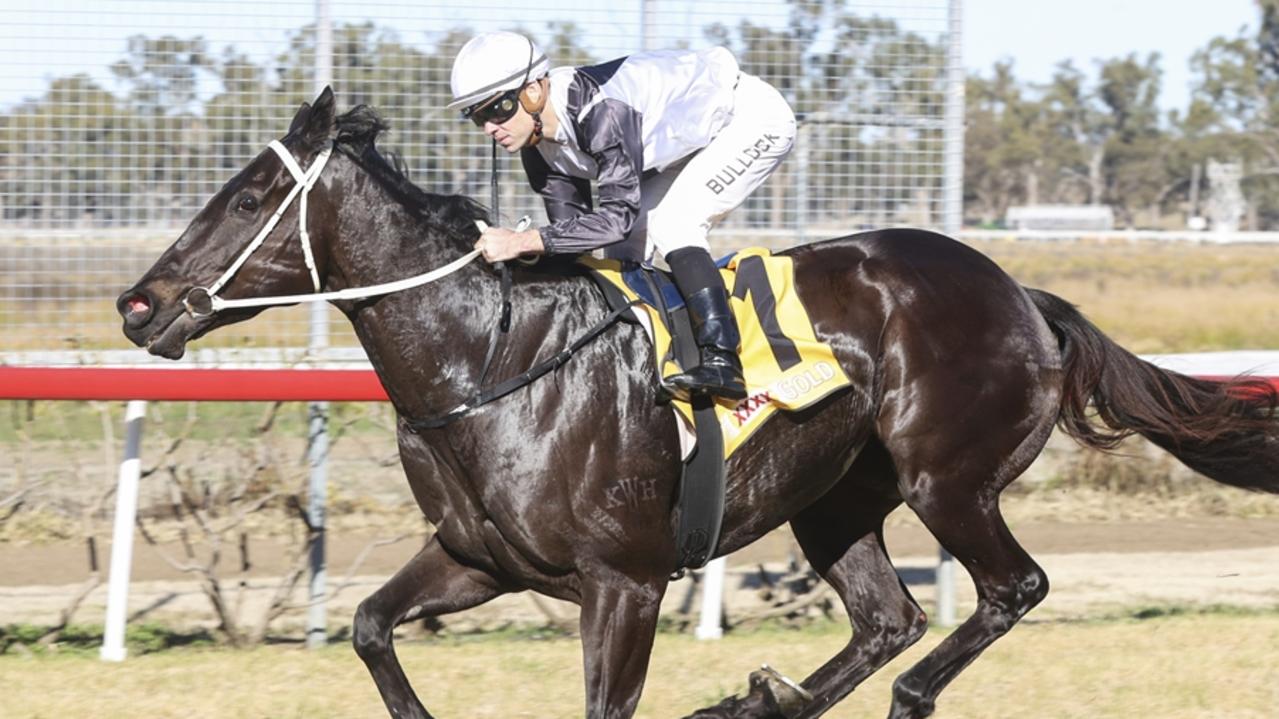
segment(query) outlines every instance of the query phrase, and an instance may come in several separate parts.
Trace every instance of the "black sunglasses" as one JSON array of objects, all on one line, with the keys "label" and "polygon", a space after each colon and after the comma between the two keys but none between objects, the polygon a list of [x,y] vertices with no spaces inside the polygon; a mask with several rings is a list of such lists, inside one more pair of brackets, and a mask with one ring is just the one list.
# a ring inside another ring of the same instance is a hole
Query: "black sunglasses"
[{"label": "black sunglasses", "polygon": [[520,88],[515,88],[499,95],[495,98],[462,110],[463,117],[468,118],[479,127],[483,127],[488,121],[497,124],[504,123],[513,117],[520,106],[519,99]]}]

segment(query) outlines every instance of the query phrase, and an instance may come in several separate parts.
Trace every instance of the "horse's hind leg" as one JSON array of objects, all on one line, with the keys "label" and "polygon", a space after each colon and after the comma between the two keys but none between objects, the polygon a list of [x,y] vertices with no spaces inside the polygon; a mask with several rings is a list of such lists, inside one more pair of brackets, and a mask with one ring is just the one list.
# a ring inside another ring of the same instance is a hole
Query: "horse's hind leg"
[{"label": "horse's hind leg", "polygon": [[[1006,477],[978,473],[958,457],[950,461],[907,469],[899,463],[905,500],[941,544],[969,571],[977,591],[977,608],[973,614],[932,651],[895,681],[890,719],[920,719],[932,715],[937,695],[983,650],[1008,631],[1048,593],[1048,577],[1015,540],[998,510],[998,495],[1003,486],[1025,468],[1023,463]],[[1024,440],[1036,455],[1050,426]]]},{"label": "horse's hind leg", "polygon": [[396,657],[392,642],[392,630],[401,623],[422,617],[446,614],[477,606],[504,592],[488,575],[457,563],[433,536],[423,548],[385,584],[359,605],[354,619],[353,636],[354,648],[369,670],[388,710],[393,717],[408,717],[429,719],[430,715],[416,697]]},{"label": "horse's hind leg", "polygon": [[988,646],[1011,629],[1025,614],[1042,600],[1048,591],[1048,580],[1043,571],[1015,541],[1000,514],[994,500],[968,496],[966,503],[938,497],[940,506],[934,511],[921,512],[921,516],[942,545],[962,563],[971,575],[977,590],[977,610],[935,649],[895,681],[890,719],[921,719],[933,713],[935,700],[941,690]]}]

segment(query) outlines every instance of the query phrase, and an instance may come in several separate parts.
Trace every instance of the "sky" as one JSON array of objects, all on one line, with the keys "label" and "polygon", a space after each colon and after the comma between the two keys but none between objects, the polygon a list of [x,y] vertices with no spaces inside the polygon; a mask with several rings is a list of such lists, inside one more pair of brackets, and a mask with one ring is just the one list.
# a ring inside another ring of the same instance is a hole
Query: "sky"
[{"label": "sky", "polygon": [[1072,59],[1076,67],[1095,78],[1094,59],[1118,57],[1135,52],[1143,59],[1149,52],[1159,52],[1164,73],[1159,103],[1165,110],[1186,108],[1192,77],[1188,66],[1191,55],[1215,36],[1235,36],[1242,25],[1256,30],[1260,17],[1253,0],[964,0],[964,62],[969,71],[989,75],[994,62],[1005,58],[1014,60],[1014,76],[1024,81],[1045,82],[1051,77],[1054,66],[1063,59]]}]

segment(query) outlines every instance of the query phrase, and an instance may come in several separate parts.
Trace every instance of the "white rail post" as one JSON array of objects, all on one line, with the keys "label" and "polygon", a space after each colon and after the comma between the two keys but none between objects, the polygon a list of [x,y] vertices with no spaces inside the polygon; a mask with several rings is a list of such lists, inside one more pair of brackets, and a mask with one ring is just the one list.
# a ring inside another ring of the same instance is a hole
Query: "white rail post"
[{"label": "white rail post", "polygon": [[726,567],[726,557],[721,556],[708,563],[702,574],[703,585],[702,592],[702,603],[699,623],[695,629],[695,635],[698,640],[718,639],[722,637],[722,616],[723,590]]},{"label": "white rail post", "polygon": [[124,457],[119,470],[109,576],[108,596],[103,643],[100,650],[100,658],[105,661],[123,661],[127,653],[124,642],[139,481],[141,469],[140,449],[146,401],[129,401],[126,410],[126,437]]},{"label": "white rail post", "polygon": [[935,577],[937,610],[936,623],[940,626],[949,628],[956,625],[955,560],[949,552],[941,548],[940,555]]}]

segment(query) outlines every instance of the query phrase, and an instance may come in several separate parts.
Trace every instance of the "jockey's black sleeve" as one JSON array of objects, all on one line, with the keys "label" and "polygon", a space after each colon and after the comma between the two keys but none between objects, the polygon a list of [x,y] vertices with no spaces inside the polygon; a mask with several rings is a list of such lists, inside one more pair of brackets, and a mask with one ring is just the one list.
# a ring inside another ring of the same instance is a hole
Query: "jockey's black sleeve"
[{"label": "jockey's black sleeve", "polygon": [[574,218],[592,211],[591,190],[589,179],[573,177],[556,172],[551,169],[539,151],[532,147],[526,147],[521,150],[521,158],[529,183],[533,190],[543,197],[548,219],[553,223]]},{"label": "jockey's black sleeve", "polygon": [[643,169],[642,115],[633,108],[617,100],[605,99],[595,104],[578,123],[579,144],[594,160],[598,168],[597,189],[600,207],[576,216],[555,220],[539,230],[547,253],[571,253],[588,251],[624,240],[636,221],[640,208],[640,186]]}]

